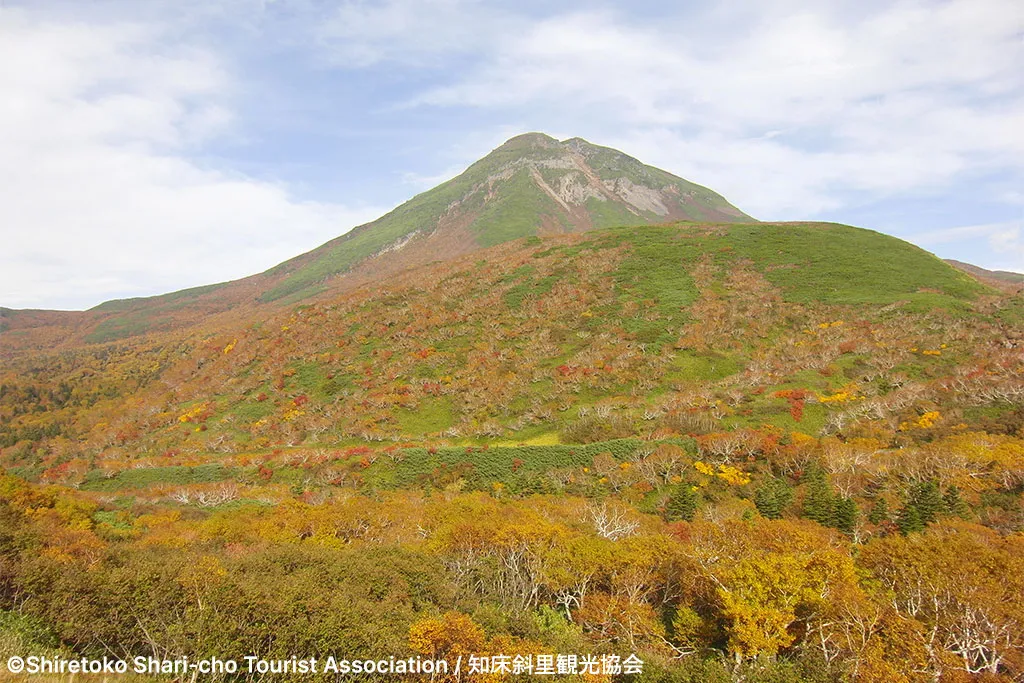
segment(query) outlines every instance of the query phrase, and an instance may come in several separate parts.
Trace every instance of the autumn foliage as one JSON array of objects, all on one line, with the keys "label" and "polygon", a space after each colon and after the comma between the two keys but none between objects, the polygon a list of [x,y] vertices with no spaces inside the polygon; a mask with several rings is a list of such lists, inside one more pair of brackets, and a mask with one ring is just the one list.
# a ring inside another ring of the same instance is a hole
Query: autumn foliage
[{"label": "autumn foliage", "polygon": [[934,288],[873,289],[836,265],[791,258],[753,229],[736,236],[697,224],[509,243],[478,257],[436,264],[391,280],[294,305],[98,344],[77,344],[27,332],[3,351],[0,383],[0,635],[31,622],[34,643],[79,654],[164,655],[344,653],[389,657],[503,654],[640,654],[650,681],[1014,681],[1024,676],[1024,545],[1024,376],[1021,301],[948,278]]}]

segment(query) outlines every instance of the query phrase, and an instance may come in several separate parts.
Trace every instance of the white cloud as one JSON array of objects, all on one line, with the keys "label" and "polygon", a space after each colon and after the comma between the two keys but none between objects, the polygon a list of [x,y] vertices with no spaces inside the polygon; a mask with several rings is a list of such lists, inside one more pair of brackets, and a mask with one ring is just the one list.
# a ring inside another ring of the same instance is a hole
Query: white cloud
[{"label": "white cloud", "polygon": [[1024,232],[1021,221],[1007,221],[947,228],[921,233],[908,237],[915,243],[927,248],[949,245],[957,246],[968,245],[975,245],[980,241],[986,243],[993,253],[993,260],[986,266],[992,269],[1001,269],[1019,272],[1024,272]]},{"label": "white cloud", "polygon": [[426,191],[453,178],[462,173],[465,169],[465,165],[461,164],[457,166],[451,166],[440,172],[435,174],[424,175],[413,172],[406,172],[402,174],[402,182],[412,187],[418,192]]},{"label": "white cloud", "polygon": [[285,186],[199,165],[190,159],[213,137],[232,134],[232,78],[214,54],[200,49],[162,43],[160,33],[140,24],[87,25],[43,20],[28,12],[8,9],[0,13],[0,146],[0,202],[4,206],[0,252],[0,306],[85,308],[112,297],[158,293],[252,274],[322,242],[382,213],[374,207],[355,208],[296,200]]},{"label": "white cloud", "polygon": [[576,12],[534,22],[528,30],[506,34],[481,53],[478,66],[414,98],[415,104],[459,108],[467,105],[498,111],[532,111],[537,119],[577,121],[593,137],[720,190],[745,210],[764,218],[802,217],[849,203],[851,194],[864,193],[875,199],[909,192],[936,191],[975,173],[1021,171],[1024,157],[1024,101],[1019,74],[1019,45],[1023,14],[1016,0],[955,0],[940,3],[898,2],[870,12],[845,3],[820,3],[811,7],[779,1],[732,4],[709,14],[645,22],[613,12]]},{"label": "white cloud", "polygon": [[1020,224],[1013,222],[997,222],[992,223],[963,226],[941,229],[915,235],[915,241],[922,245],[931,245],[958,242],[968,238],[976,238],[981,237],[994,240],[998,243],[1006,243],[1020,237]]},{"label": "white cloud", "polygon": [[487,48],[497,35],[514,30],[525,22],[516,15],[482,3],[460,0],[387,0],[383,2],[368,2],[364,0],[349,0],[342,3],[314,29],[316,42],[334,65],[352,68],[366,67],[383,62],[399,63],[406,67],[436,66],[442,56],[468,53]]}]

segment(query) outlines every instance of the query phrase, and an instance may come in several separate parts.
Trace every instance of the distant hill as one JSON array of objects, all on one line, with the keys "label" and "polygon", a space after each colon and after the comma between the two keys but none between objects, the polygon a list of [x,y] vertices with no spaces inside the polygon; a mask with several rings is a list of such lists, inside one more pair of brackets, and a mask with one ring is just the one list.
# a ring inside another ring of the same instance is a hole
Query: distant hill
[{"label": "distant hill", "polygon": [[944,259],[947,263],[969,274],[990,285],[999,287],[1008,291],[1018,291],[1024,288],[1024,274],[1008,271],[994,271],[953,259]]}]

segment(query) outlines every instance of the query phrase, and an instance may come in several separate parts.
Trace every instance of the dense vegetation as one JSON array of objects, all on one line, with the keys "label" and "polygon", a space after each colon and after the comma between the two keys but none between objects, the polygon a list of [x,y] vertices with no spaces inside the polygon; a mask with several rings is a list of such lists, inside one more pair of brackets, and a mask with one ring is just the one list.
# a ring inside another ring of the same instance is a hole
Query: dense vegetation
[{"label": "dense vegetation", "polygon": [[687,223],[517,241],[274,316],[43,352],[6,352],[0,384],[0,650],[125,656],[286,656],[330,652],[371,656],[470,653],[637,653],[645,660],[644,681],[1009,681],[1024,678],[1024,299],[985,287],[919,249],[876,233],[837,225],[709,225]]}]

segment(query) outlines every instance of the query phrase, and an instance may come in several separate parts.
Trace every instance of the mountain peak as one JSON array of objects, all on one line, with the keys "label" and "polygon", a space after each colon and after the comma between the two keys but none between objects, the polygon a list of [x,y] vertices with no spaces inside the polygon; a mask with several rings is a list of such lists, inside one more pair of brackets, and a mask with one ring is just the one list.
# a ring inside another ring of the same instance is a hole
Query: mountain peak
[{"label": "mountain peak", "polygon": [[500,155],[519,154],[529,156],[532,152],[541,151],[546,157],[552,153],[558,156],[574,153],[588,155],[600,150],[631,158],[623,153],[613,149],[596,145],[580,137],[572,137],[561,141],[549,135],[539,132],[527,132],[510,138],[496,148],[481,161],[496,153]]},{"label": "mountain peak", "polygon": [[603,147],[596,145],[581,137],[572,137],[561,142],[562,145],[576,152],[583,152],[592,151],[598,149],[604,149],[614,151],[620,154],[626,155],[611,148]]},{"label": "mountain peak", "polygon": [[456,177],[415,197],[379,219],[266,272],[279,282],[261,295],[263,301],[306,296],[324,287],[325,280],[341,274],[353,281],[370,279],[416,264],[445,259],[526,236],[575,232],[608,227],[654,224],[682,220],[722,223],[754,221],[711,190],[649,165],[614,149],[596,145],[576,136],[562,141],[541,132],[529,132],[510,138]]},{"label": "mountain peak", "polygon": [[560,144],[558,140],[546,134],[538,132],[528,132],[513,137],[505,141],[498,149],[520,149],[536,147],[544,148],[548,148],[556,146]]}]

